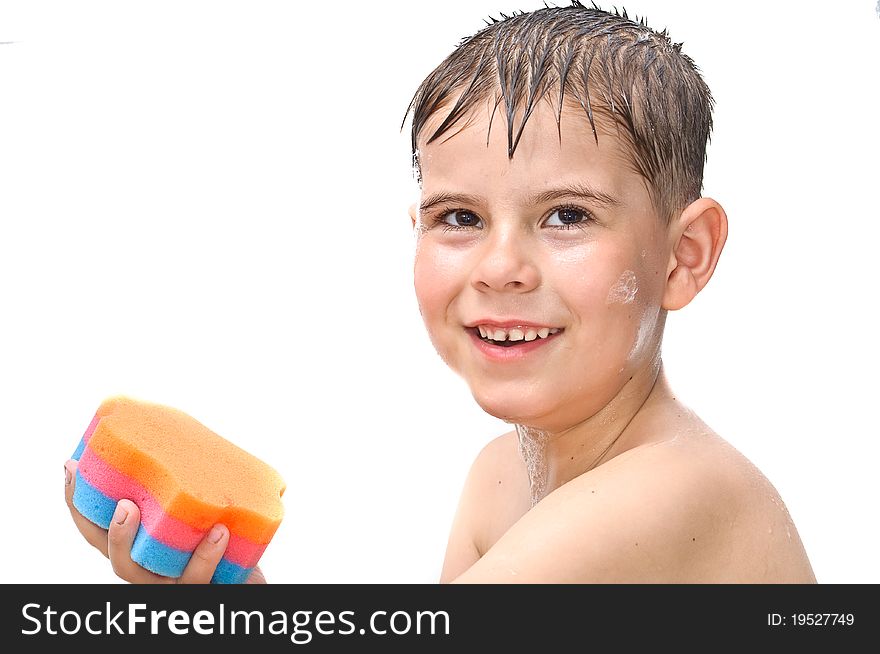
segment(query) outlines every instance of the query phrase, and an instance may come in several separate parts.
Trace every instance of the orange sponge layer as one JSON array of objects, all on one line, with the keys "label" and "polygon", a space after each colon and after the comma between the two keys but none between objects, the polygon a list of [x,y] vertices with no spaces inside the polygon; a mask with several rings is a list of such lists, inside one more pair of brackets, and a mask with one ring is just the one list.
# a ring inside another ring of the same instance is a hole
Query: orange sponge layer
[{"label": "orange sponge layer", "polygon": [[96,414],[100,418],[87,444],[105,462],[147,489],[166,514],[199,530],[206,530],[218,522],[225,524],[232,533],[258,544],[269,543],[283,517],[282,497],[286,484],[275,470],[257,458],[218,435],[188,415],[176,409],[123,397],[114,397],[103,402]]}]

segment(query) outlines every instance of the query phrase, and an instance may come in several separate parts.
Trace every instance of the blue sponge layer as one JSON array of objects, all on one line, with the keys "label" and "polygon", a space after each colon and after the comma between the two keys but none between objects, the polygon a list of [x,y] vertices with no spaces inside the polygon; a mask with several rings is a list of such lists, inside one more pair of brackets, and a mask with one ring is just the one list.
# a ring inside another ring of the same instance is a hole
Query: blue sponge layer
[{"label": "blue sponge layer", "polygon": [[86,441],[84,437],[82,437],[75,451],[70,458],[78,461],[81,457],[86,445]]},{"label": "blue sponge layer", "polygon": [[[141,524],[131,549],[131,559],[141,566],[157,574],[170,577],[180,577],[193,552],[181,551],[154,539]],[[116,501],[102,493],[84,479],[77,470],[73,502],[76,509],[85,517],[104,529],[108,529],[116,506]],[[246,581],[253,568],[244,568],[229,561],[224,557],[217,566],[211,582],[239,584]]]}]

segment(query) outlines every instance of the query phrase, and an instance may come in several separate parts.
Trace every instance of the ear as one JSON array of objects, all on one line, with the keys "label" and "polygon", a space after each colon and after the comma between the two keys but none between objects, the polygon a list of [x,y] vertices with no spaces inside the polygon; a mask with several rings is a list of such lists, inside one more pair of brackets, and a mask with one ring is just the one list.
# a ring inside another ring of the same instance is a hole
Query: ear
[{"label": "ear", "polygon": [[415,203],[410,206],[408,211],[412,221],[413,228],[417,227],[416,226],[417,220],[417,210]]},{"label": "ear", "polygon": [[684,209],[672,229],[671,235],[675,240],[670,256],[667,272],[667,280],[662,305],[665,310],[677,310],[689,304],[700,290],[704,288],[713,274],[727,237],[727,219],[726,214],[720,204],[710,198],[699,198]]}]

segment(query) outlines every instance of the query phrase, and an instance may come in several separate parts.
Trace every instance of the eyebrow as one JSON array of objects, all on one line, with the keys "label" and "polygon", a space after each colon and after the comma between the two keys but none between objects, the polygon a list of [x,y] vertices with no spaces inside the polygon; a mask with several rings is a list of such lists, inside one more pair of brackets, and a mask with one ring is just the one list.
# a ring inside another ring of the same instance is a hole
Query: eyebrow
[{"label": "eyebrow", "polygon": [[[613,207],[618,206],[622,203],[614,197],[584,183],[574,183],[546,190],[533,195],[528,202],[533,206],[559,199],[572,197],[593,202],[603,207]],[[482,203],[484,199],[479,196],[470,194],[442,192],[443,191],[428,195],[420,204],[420,211],[424,212],[439,204],[467,204],[474,205]]]}]

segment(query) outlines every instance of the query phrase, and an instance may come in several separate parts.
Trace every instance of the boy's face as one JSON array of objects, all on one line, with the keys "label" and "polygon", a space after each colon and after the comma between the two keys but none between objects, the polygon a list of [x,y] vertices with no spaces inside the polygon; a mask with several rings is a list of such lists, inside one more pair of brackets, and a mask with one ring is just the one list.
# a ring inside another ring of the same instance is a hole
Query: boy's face
[{"label": "boy's face", "polygon": [[[422,190],[417,228],[419,237],[415,259],[415,287],[420,309],[432,342],[443,359],[467,381],[476,400],[488,413],[505,420],[556,431],[573,425],[600,411],[638,371],[656,364],[663,324],[661,305],[670,251],[665,223],[656,215],[644,180],[633,171],[614,133],[600,131],[598,147],[585,115],[566,107],[561,117],[561,145],[554,110],[542,101],[529,118],[513,158],[509,159],[503,104],[497,110],[486,147],[490,109],[475,114],[429,145],[420,142]],[[430,119],[422,135],[430,135],[444,117],[447,109]],[[582,188],[587,198],[556,190],[568,187]]]}]

